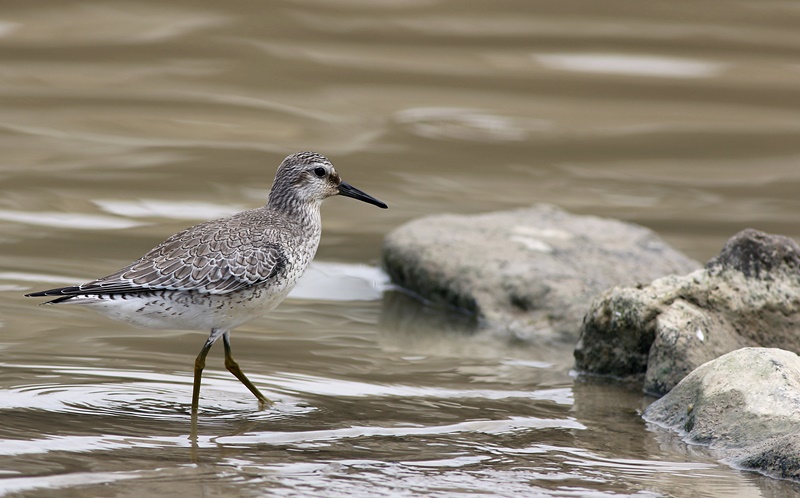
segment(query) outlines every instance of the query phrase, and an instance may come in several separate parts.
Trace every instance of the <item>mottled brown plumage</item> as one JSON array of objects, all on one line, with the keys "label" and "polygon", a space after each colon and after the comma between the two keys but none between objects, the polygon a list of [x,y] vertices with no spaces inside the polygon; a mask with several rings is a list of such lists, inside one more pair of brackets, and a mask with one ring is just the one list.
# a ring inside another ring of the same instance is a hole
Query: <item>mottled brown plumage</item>
[{"label": "mottled brown plumage", "polygon": [[196,361],[192,411],[197,413],[200,379],[207,352],[219,336],[224,338],[226,366],[265,405],[268,401],[243,374],[230,355],[230,330],[267,312],[283,300],[306,269],[317,249],[321,234],[320,205],[325,198],[335,195],[344,195],[385,208],[385,204],[342,181],[329,160],[316,152],[301,152],[287,157],[278,169],[267,204],[263,207],[193,226],[175,234],[129,265],[104,277],[79,285],[27,294],[34,297],[45,296],[58,297],[46,304],[71,303],[88,306],[108,316],[144,327],[176,329],[210,329],[211,333]]},{"label": "mottled brown plumage", "polygon": [[[172,236],[136,261],[112,274],[81,285],[47,291],[50,296],[56,291],[65,296],[92,294],[114,294],[161,290],[192,291],[210,294],[224,294],[267,283],[286,267],[288,260],[284,250],[279,242],[265,240],[275,215],[264,208],[243,212],[228,218],[206,222],[186,229]],[[273,238],[281,239],[280,234],[273,234]]]}]

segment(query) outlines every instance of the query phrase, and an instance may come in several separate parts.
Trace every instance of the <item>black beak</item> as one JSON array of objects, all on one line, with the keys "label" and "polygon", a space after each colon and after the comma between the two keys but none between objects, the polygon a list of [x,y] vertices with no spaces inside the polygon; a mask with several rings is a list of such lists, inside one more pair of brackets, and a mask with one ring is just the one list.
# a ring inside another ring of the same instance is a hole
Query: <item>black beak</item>
[{"label": "black beak", "polygon": [[353,198],[367,203],[372,204],[384,209],[388,207],[386,204],[358,189],[343,181],[342,181],[338,188],[340,195]]}]

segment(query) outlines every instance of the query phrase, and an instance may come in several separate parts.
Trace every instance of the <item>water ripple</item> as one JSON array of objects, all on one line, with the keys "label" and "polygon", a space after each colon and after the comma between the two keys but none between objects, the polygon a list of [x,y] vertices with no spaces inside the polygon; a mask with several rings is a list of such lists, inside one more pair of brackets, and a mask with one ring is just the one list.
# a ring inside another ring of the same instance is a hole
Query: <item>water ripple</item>
[{"label": "water ripple", "polygon": [[[35,409],[49,412],[100,416],[104,415],[143,418],[151,420],[188,420],[192,378],[187,376],[171,375],[140,371],[129,371],[80,367],[65,367],[41,365],[20,365],[2,364],[0,367],[7,368],[47,371],[39,377],[53,377],[61,374],[84,382],[67,382],[51,380],[44,383],[22,385],[0,391],[0,410]],[[300,403],[291,396],[281,394],[281,400],[269,410],[263,411],[258,410],[256,400],[234,379],[223,378],[228,373],[209,371],[204,374],[201,395],[200,411],[204,420],[272,420],[288,416],[306,414],[314,409]],[[270,392],[266,390],[267,397],[273,397]]]},{"label": "water ripple", "polygon": [[[124,414],[138,417],[167,419],[186,418],[191,381],[191,376],[172,375],[150,372],[61,366],[0,364],[2,368],[40,370],[48,373],[38,376],[48,381],[0,390],[0,410],[19,409],[35,409],[53,412],[92,414]],[[453,400],[505,400],[517,398],[552,402],[570,407],[573,403],[571,388],[542,389],[535,391],[517,390],[461,389],[395,384],[376,384],[295,373],[282,373],[270,376],[251,374],[251,380],[262,386],[270,386],[281,394],[266,391],[269,398],[284,398],[274,409],[264,412],[256,410],[256,402],[234,379],[230,379],[227,372],[206,371],[203,378],[201,411],[213,417],[266,419],[287,414],[303,414],[312,409],[302,406],[297,397],[312,395],[340,398],[381,398]],[[67,383],[52,379],[59,375],[82,380]]]},{"label": "water ripple", "polygon": [[[251,474],[257,468],[258,474],[254,481],[262,484],[278,482],[287,489],[276,488],[280,496],[313,495],[339,496],[419,496],[461,498],[532,497],[633,497],[644,498],[663,496],[659,493],[645,490],[625,492],[625,488],[616,489],[609,479],[534,468],[497,469],[487,465],[486,459],[456,457],[440,461],[443,466],[427,467],[435,461],[415,461],[392,462],[372,460],[348,460],[318,463],[290,463],[261,466],[248,465],[242,462],[226,462],[238,469],[248,469]],[[604,491],[599,485],[610,488]]]},{"label": "water ripple", "polygon": [[132,479],[140,477],[139,473],[135,472],[78,472],[67,474],[59,474],[47,476],[26,477],[22,477],[0,480],[0,496],[12,493],[16,493],[38,489],[57,489],[91,485],[94,484],[107,484],[118,481]]},{"label": "water ripple", "polygon": [[130,228],[147,224],[138,221],[117,217],[79,213],[47,212],[42,211],[34,212],[0,209],[0,220],[9,221],[31,225],[52,227],[62,229],[100,230],[121,229]]},{"label": "water ripple", "polygon": [[119,200],[115,199],[96,199],[91,201],[104,211],[113,215],[140,218],[149,218],[156,217],[185,220],[204,220],[229,216],[245,209],[244,207],[225,204],[218,204],[209,202],[191,201],[177,201],[158,199]]},{"label": "water ripple", "polygon": [[663,460],[653,460],[607,457],[588,450],[570,447],[560,447],[544,444],[540,444],[524,448],[495,448],[505,454],[531,454],[535,453],[562,454],[566,465],[583,468],[610,469],[628,474],[673,473],[714,469],[720,467],[715,464],[699,462],[679,462]]},{"label": "water ripple", "polygon": [[417,427],[393,427],[355,426],[337,429],[288,432],[271,431],[255,432],[237,436],[223,436],[215,439],[215,443],[234,445],[239,444],[252,445],[259,444],[280,445],[319,442],[325,442],[364,437],[409,437],[432,436],[461,433],[505,434],[533,429],[553,429],[582,430],[587,428],[572,418],[558,419],[547,419],[536,417],[518,417],[514,416],[506,419],[494,420],[473,420],[454,424]]},{"label": "water ripple", "polygon": [[530,390],[455,389],[427,386],[411,386],[405,385],[369,383],[327,378],[295,373],[289,373],[269,378],[269,383],[291,391],[342,397],[387,397],[410,398],[447,399],[469,399],[502,400],[516,398],[551,401],[563,405],[573,405],[572,390],[568,388],[543,389],[534,391]]},{"label": "water ripple", "polygon": [[640,76],[678,78],[706,78],[718,75],[725,69],[727,65],[717,62],[682,58],[645,55],[612,54],[580,53],[566,54],[536,54],[532,56],[535,61],[542,65],[552,69],[577,72],[600,73]]},{"label": "water ripple", "polygon": [[394,118],[397,123],[406,127],[413,133],[426,138],[435,139],[446,138],[473,141],[501,142],[506,141],[519,141],[529,139],[531,135],[547,131],[552,128],[552,123],[545,120],[508,116],[495,114],[485,110],[453,107],[425,107],[406,109],[395,114]]},{"label": "water ripple", "polygon": [[[229,22],[228,18],[213,12],[179,8],[173,6],[156,4],[144,6],[135,3],[125,4],[123,8],[100,2],[83,2],[75,5],[61,4],[57,9],[39,9],[27,15],[26,23],[4,33],[7,39],[18,44],[30,44],[53,43],[54,37],[58,40],[59,46],[77,46],[102,44],[145,44],[175,40],[206,29],[223,26]],[[4,21],[3,25],[12,24]]]}]

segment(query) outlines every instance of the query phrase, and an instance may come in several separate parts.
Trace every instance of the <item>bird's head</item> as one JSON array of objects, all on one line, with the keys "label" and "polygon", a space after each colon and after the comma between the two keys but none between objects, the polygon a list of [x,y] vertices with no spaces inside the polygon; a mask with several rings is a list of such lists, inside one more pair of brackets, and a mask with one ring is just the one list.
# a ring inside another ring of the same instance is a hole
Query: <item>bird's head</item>
[{"label": "bird's head", "polygon": [[387,208],[386,204],[341,180],[333,165],[326,157],[314,152],[299,152],[287,156],[278,168],[273,186],[270,195],[270,206],[278,208],[283,204],[287,205],[295,203],[319,205],[324,199],[336,195],[342,195],[375,205],[382,208]]}]

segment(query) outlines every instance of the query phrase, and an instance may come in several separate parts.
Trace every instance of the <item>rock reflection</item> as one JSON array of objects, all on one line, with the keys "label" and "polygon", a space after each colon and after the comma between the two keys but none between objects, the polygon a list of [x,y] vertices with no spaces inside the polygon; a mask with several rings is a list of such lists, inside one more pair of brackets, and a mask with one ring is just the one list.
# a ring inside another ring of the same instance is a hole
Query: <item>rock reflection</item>
[{"label": "rock reflection", "polygon": [[[504,382],[520,383],[535,378],[547,385],[562,386],[568,379],[567,374],[574,364],[571,344],[518,341],[505,330],[488,328],[477,316],[461,310],[427,302],[405,291],[386,291],[383,298],[378,341],[382,349],[427,357],[434,356],[479,359],[493,358],[501,360],[499,365],[493,364],[489,377],[502,378]],[[470,373],[475,380],[477,372],[467,372],[471,368],[464,364],[459,367],[460,373]],[[483,379],[487,375],[477,375]]]},{"label": "rock reflection", "polygon": [[453,340],[476,335],[479,329],[479,322],[477,317],[464,311],[426,303],[404,291],[389,291],[384,293],[379,326],[381,347],[424,354],[435,354],[439,353],[452,354]]}]

